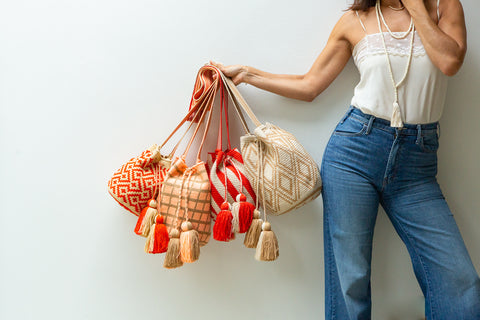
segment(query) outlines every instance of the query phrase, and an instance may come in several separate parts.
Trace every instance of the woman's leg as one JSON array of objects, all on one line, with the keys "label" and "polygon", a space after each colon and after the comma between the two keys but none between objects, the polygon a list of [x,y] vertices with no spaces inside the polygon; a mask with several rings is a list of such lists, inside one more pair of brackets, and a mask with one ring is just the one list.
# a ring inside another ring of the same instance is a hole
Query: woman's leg
[{"label": "woman's leg", "polygon": [[320,170],[323,186],[322,192],[324,221],[325,290],[325,312],[327,320],[370,319],[371,315],[371,290],[370,283],[372,248],[373,233],[379,205],[379,194],[372,181],[375,172],[385,161],[372,147],[372,139],[379,143],[379,139],[368,131],[364,123],[350,116],[348,110],[346,115],[338,124],[331,136],[324,153]]},{"label": "woman's leg", "polygon": [[370,281],[373,231],[378,210],[379,200],[377,192],[372,185],[362,177],[357,174],[344,169],[326,165],[323,169],[322,177],[323,181],[324,237],[325,267],[325,297],[326,319],[331,320],[336,319],[340,320],[353,319],[370,319],[371,313],[371,294]]},{"label": "woman's leg", "polygon": [[435,133],[420,139],[413,137],[403,137],[402,150],[399,154],[398,162],[389,182],[382,191],[380,201],[393,225],[409,251],[416,277],[425,296],[425,312],[428,320],[480,320],[480,279],[472,262],[453,215],[449,208],[435,177],[437,170],[437,161],[436,152],[438,148],[438,137]]},{"label": "woman's leg", "polygon": [[436,181],[432,180],[405,189],[394,197],[382,201],[382,205],[402,240],[406,245],[412,260],[414,271],[425,297],[425,312],[428,320],[461,320],[480,319],[480,281],[466,248],[454,218],[444,198]]}]

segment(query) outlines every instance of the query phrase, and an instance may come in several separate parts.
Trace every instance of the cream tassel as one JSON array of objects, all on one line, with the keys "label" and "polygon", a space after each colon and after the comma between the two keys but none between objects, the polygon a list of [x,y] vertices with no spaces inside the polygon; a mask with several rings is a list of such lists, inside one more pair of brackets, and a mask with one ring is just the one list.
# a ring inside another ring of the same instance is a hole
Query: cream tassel
[{"label": "cream tassel", "polygon": [[248,248],[256,248],[257,246],[261,231],[262,231],[262,225],[263,221],[260,218],[260,213],[256,208],[253,213],[253,219],[251,224],[250,227],[245,235],[244,241],[244,245]]},{"label": "cream tassel", "polygon": [[153,199],[151,199],[148,204],[148,206],[143,209],[137,221],[137,223],[134,232],[139,235],[141,235],[145,237],[148,237],[150,233],[150,229],[155,222],[155,218],[158,213],[157,208],[156,210],[157,204],[157,202]]},{"label": "cream tassel", "polygon": [[274,233],[271,229],[270,223],[266,221],[262,226],[262,230],[257,246],[255,255],[255,259],[259,261],[273,261],[277,259],[279,255],[278,241]]},{"label": "cream tassel", "polygon": [[168,248],[165,256],[164,265],[165,268],[170,269],[179,267],[183,265],[183,263],[180,256],[180,243],[179,236],[180,238],[180,233],[178,229],[175,228],[170,231],[169,236],[170,236],[170,240],[168,244]]},{"label": "cream tassel", "polygon": [[403,127],[403,123],[401,118],[400,109],[398,102],[395,101],[393,104],[393,108],[391,120],[391,126],[394,127]]}]

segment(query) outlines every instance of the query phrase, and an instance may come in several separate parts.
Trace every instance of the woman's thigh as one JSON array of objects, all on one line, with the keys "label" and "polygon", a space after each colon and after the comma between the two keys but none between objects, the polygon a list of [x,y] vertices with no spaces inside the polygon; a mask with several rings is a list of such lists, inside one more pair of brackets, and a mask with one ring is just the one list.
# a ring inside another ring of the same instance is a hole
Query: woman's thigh
[{"label": "woman's thigh", "polygon": [[391,197],[382,198],[381,203],[393,225],[409,251],[416,277],[426,298],[426,309],[433,319],[480,319],[480,280],[473,264],[453,215],[435,179],[414,184]]},{"label": "woman's thigh", "polygon": [[320,171],[323,185],[322,192],[324,215],[325,275],[326,287],[326,309],[331,318],[340,319],[347,314],[369,316],[371,308],[370,295],[370,284],[372,249],[373,233],[379,206],[379,192],[372,181],[381,159],[373,155],[366,142],[371,136],[361,133],[357,130],[365,130],[361,124],[347,122],[338,126],[332,135],[325,150]]}]

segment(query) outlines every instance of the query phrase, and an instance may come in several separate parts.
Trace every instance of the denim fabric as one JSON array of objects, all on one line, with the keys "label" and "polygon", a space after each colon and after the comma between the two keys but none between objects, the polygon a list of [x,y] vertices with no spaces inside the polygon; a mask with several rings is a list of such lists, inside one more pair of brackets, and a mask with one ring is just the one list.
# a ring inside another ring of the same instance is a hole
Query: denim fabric
[{"label": "denim fabric", "polygon": [[437,181],[437,151],[439,147],[439,123],[417,124],[406,124],[401,128],[390,127],[390,121],[363,113],[360,109],[350,106],[333,131],[324,152],[320,172],[323,184],[325,276],[325,311],[327,320],[371,319],[371,264],[373,231],[380,203],[407,248],[413,265],[415,275],[425,297],[425,314],[428,320],[480,320],[480,279],[471,260],[455,220]]}]

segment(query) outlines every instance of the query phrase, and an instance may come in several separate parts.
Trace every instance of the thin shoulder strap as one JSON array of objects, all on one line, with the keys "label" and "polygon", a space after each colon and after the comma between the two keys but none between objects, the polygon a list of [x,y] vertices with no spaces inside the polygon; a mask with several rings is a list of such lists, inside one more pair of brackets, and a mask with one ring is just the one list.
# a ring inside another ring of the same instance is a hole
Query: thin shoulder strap
[{"label": "thin shoulder strap", "polygon": [[355,12],[363,29],[365,32],[366,33],[367,33],[366,28],[361,19],[358,13],[358,10],[355,10]]},{"label": "thin shoulder strap", "polygon": [[438,22],[440,19],[439,6],[440,0],[437,0],[437,14]]}]

